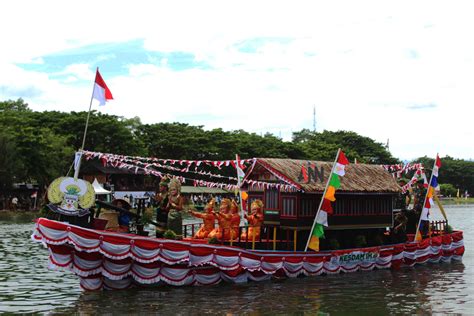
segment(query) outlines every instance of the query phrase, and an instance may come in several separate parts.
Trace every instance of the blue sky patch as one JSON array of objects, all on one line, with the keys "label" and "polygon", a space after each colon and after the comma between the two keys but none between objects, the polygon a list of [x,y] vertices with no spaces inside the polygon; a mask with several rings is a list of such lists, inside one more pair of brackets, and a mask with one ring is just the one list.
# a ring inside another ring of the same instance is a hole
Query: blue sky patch
[{"label": "blue sky patch", "polygon": [[101,69],[101,73],[108,77],[122,75],[128,75],[128,66],[132,64],[150,64],[161,65],[162,60],[166,60],[166,65],[173,70],[180,71],[190,69],[211,69],[210,65],[204,62],[195,60],[195,56],[191,53],[185,52],[161,52],[147,51],[144,49],[143,40],[135,40],[133,41],[118,43],[109,43],[90,45],[43,56],[38,56],[43,62],[26,63],[17,65],[27,71],[34,71],[48,73],[51,79],[65,80],[71,75],[63,72],[66,67],[73,64],[89,64],[92,71],[97,66]]},{"label": "blue sky patch", "polygon": [[285,45],[290,43],[294,40],[292,38],[278,37],[257,37],[259,38],[255,38],[242,41],[234,45],[237,49],[239,52],[246,53],[251,53],[249,54],[255,53],[259,50],[258,49],[267,44],[272,43],[280,44]]}]

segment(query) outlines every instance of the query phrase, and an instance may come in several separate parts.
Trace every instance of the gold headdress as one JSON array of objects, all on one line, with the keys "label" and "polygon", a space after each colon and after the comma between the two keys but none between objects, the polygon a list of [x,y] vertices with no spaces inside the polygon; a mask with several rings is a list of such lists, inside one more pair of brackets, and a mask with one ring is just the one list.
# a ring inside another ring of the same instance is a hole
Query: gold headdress
[{"label": "gold headdress", "polygon": [[251,203],[251,207],[256,206],[258,207],[260,212],[263,211],[263,206],[264,206],[263,202],[259,199],[256,200],[255,200]]},{"label": "gold headdress", "polygon": [[168,187],[170,180],[167,176],[163,176],[165,177],[162,177],[159,184],[160,186],[164,186]]},{"label": "gold headdress", "polygon": [[213,197],[206,205],[205,210],[211,209],[213,212],[215,208],[215,200]]},{"label": "gold headdress", "polygon": [[239,210],[239,206],[235,200],[232,200],[231,208],[231,212],[233,213],[237,213]]},{"label": "gold headdress", "polygon": [[169,184],[169,188],[172,189],[173,189],[173,188],[177,190],[179,194],[181,191],[181,182],[178,180],[179,179],[175,177],[171,179]]},{"label": "gold headdress", "polygon": [[231,200],[227,198],[223,198],[225,199],[222,199],[220,206],[220,208],[225,207],[226,210],[229,210],[231,205]]}]

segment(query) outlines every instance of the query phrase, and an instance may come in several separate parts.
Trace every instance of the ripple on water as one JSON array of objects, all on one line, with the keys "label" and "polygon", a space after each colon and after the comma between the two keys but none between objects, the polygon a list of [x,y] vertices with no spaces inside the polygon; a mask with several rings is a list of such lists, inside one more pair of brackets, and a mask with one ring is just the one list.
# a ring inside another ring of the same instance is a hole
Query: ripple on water
[{"label": "ripple on water", "polygon": [[59,271],[52,271],[47,269],[48,259],[48,252],[40,244],[32,243],[30,237],[33,227],[32,223],[20,224],[0,225],[1,251],[4,255],[0,265],[0,286],[2,290],[0,294],[0,312],[37,312],[48,311],[61,306],[74,303],[79,297],[81,293],[78,280],[70,277],[63,279],[64,273]]}]

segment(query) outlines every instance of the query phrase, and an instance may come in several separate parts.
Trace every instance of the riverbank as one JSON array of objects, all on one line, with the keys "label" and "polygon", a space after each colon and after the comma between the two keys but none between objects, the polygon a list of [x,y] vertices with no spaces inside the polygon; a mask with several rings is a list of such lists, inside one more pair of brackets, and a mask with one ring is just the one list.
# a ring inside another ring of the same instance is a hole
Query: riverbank
[{"label": "riverbank", "polygon": [[466,198],[445,198],[441,199],[442,204],[450,205],[463,204],[474,204],[474,197],[473,197]]}]

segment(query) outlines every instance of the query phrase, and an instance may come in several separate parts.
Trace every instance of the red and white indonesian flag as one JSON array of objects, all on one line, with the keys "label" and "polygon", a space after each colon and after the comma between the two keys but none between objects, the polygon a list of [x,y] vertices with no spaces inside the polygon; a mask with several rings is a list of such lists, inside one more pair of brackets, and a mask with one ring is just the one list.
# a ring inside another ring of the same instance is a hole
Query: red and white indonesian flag
[{"label": "red and white indonesian flag", "polygon": [[240,158],[237,154],[236,157],[236,162],[235,166],[237,171],[238,181],[238,182],[240,186],[245,176],[245,172],[243,170],[244,167],[242,163],[241,162]]},{"label": "red and white indonesian flag", "polygon": [[93,98],[99,101],[99,105],[105,105],[108,100],[112,100],[113,98],[111,91],[110,91],[102,77],[97,68],[94,87],[93,94]]}]

